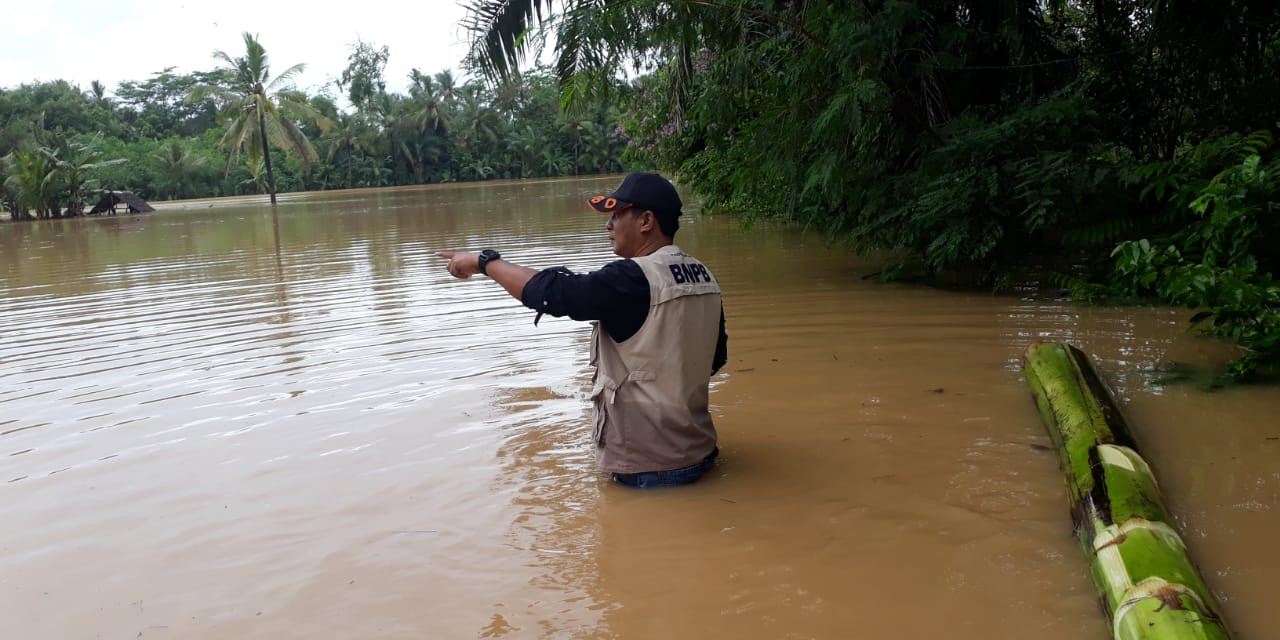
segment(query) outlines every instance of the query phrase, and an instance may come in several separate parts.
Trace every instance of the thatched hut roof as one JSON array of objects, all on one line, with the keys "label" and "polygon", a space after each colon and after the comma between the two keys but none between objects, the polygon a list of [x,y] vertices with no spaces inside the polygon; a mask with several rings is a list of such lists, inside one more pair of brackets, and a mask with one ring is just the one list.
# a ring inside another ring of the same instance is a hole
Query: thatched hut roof
[{"label": "thatched hut roof", "polygon": [[90,210],[89,214],[96,214],[108,212],[114,213],[117,206],[122,204],[127,206],[128,213],[151,212],[155,210],[145,200],[132,192],[126,191],[104,191],[102,196],[98,203]]}]

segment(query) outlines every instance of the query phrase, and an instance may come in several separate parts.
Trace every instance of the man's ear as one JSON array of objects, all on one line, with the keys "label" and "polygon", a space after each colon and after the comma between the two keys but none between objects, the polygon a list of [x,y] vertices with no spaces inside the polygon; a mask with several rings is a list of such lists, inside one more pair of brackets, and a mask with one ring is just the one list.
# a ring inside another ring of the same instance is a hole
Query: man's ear
[{"label": "man's ear", "polygon": [[655,214],[651,211],[647,210],[641,214],[640,224],[641,230],[646,232],[655,228],[657,223]]}]

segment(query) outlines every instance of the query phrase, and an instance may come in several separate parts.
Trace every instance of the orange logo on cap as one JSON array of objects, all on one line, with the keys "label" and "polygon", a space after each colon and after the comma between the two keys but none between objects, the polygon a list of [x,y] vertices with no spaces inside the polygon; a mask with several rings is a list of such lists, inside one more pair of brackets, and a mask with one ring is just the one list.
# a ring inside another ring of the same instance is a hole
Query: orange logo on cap
[{"label": "orange logo on cap", "polygon": [[598,195],[596,196],[591,198],[590,202],[593,204],[597,204],[606,198],[603,196]]},{"label": "orange logo on cap", "polygon": [[617,203],[616,199],[612,198],[608,198],[605,202],[604,207],[606,209],[611,209],[615,207]]}]

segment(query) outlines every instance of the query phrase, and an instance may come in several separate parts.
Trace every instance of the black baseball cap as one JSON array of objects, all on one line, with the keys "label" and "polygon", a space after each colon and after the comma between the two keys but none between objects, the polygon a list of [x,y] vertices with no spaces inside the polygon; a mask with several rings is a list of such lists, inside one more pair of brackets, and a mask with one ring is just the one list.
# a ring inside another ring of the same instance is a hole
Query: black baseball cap
[{"label": "black baseball cap", "polygon": [[608,214],[634,206],[640,209],[653,211],[656,216],[665,217],[673,221],[682,214],[682,202],[674,186],[668,180],[655,173],[637,172],[627,175],[615,191],[608,196],[600,195],[590,198],[589,205],[598,212]]}]

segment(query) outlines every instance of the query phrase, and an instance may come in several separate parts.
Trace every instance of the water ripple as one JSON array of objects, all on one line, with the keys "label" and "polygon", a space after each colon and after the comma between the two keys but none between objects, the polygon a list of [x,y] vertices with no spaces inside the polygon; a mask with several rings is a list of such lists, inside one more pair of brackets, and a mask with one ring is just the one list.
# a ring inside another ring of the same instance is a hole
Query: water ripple
[{"label": "water ripple", "polygon": [[[1125,397],[1153,398],[1134,371],[1188,347],[1176,311],[1113,309],[866,283],[864,265],[810,236],[691,217],[680,243],[710,264],[726,291],[731,363],[713,380],[713,408],[725,452],[713,476],[686,491],[636,495],[595,472],[589,426],[586,324],[535,315],[484,278],[455,281],[434,251],[493,247],[521,265],[589,270],[612,259],[600,217],[584,211],[583,199],[617,182],[611,178],[288,195],[274,214],[261,197],[178,204],[151,215],[5,226],[0,244],[0,489],[6,496],[0,572],[16,637],[136,637],[146,624],[170,625],[174,637],[364,637],[369,620],[387,621],[387,637],[467,637],[510,629],[545,636],[648,637],[657,622],[715,637],[793,636],[838,637],[873,620],[907,621],[906,636],[991,637],[989,610],[1014,611],[1006,626],[1034,624],[1043,639],[1097,635],[1102,628],[1063,518],[1060,478],[1020,376],[1017,358],[1034,339],[1068,339],[1097,354]],[[1222,537],[1224,528],[1258,531],[1257,518],[1276,518],[1275,430],[1246,418],[1274,415],[1275,399],[1241,393],[1230,400],[1170,393],[1174,414],[1153,424],[1232,424],[1233,437],[1200,440],[1226,452],[1231,464],[1178,461],[1161,481],[1238,494],[1192,514],[1191,529]],[[1198,429],[1169,427],[1152,448],[1168,457]],[[1274,536],[1259,541],[1219,566],[1246,566]],[[1227,590],[1268,593],[1232,574]],[[849,566],[872,578],[869,592],[848,580]],[[921,599],[943,605],[930,616],[912,615]],[[664,588],[674,574],[689,578],[688,589]]]}]

